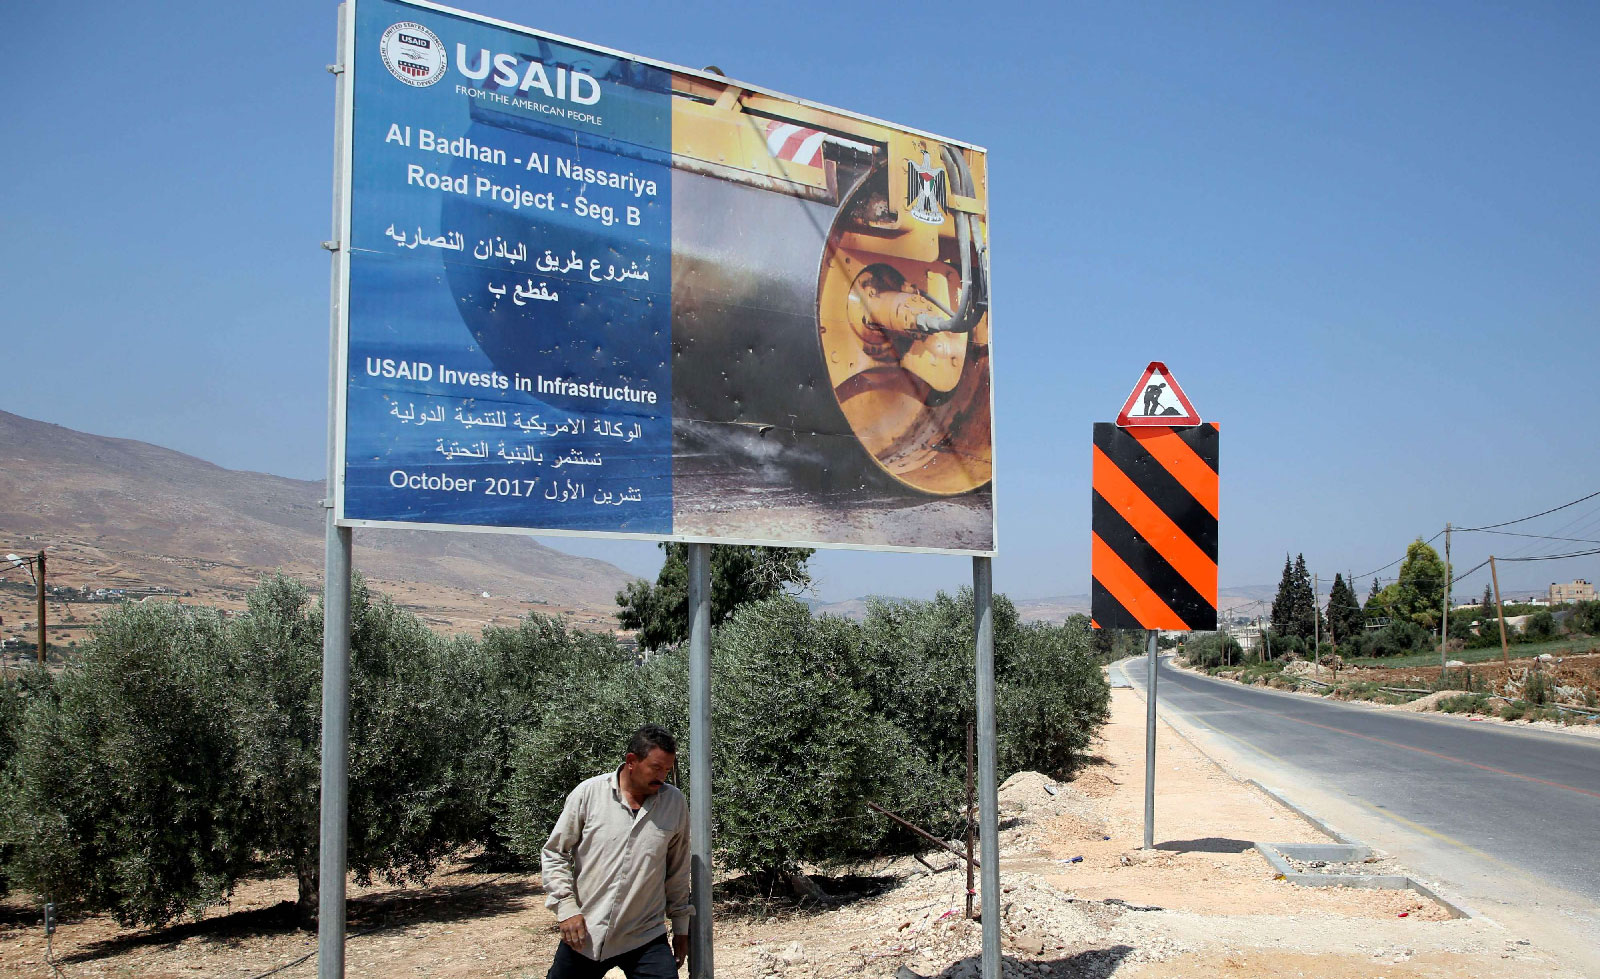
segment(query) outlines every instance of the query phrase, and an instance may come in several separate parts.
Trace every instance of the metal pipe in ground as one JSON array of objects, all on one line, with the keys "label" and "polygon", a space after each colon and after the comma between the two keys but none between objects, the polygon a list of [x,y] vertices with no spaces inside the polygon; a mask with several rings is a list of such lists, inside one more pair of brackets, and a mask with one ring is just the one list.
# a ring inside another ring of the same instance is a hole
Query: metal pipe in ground
[{"label": "metal pipe in ground", "polygon": [[1157,632],[1151,629],[1147,634],[1147,731],[1146,754],[1144,831],[1143,845],[1145,849],[1153,848],[1155,761],[1157,702]]},{"label": "metal pipe in ground", "polygon": [[958,857],[969,861],[969,882],[972,857],[969,853],[963,857],[961,851],[935,836],[926,830],[910,822],[899,815],[874,802],[868,800],[863,802],[868,808],[885,816],[929,842]]}]

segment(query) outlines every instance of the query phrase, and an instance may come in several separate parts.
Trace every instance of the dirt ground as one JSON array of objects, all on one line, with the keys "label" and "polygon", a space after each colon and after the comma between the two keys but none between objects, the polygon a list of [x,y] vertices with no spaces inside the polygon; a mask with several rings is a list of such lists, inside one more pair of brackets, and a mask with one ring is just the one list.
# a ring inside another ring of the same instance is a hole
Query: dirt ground
[{"label": "dirt ground", "polygon": [[[1465,685],[1462,673],[1471,673],[1472,691],[1519,697],[1531,672],[1542,672],[1552,684],[1555,702],[1571,706],[1586,706],[1586,696],[1600,690],[1600,653],[1557,654],[1549,663],[1526,658],[1510,660],[1509,667],[1495,660],[1450,668],[1450,674],[1457,684]],[[1440,666],[1378,667],[1362,666],[1348,667],[1334,674],[1326,670],[1314,674],[1308,662],[1291,663],[1284,671],[1340,683],[1334,690],[1295,683],[1274,676],[1269,683],[1276,689],[1311,697],[1330,696],[1346,700],[1352,684],[1369,683],[1401,690],[1421,690],[1436,684],[1441,672]],[[1464,715],[1474,721],[1521,726],[1600,739],[1600,720],[1570,710],[1559,722],[1531,717],[1508,721],[1496,715],[1502,701],[1490,701],[1489,712]],[[1398,697],[1356,700],[1374,709],[1388,709],[1418,712],[1438,710],[1441,701],[1462,695],[1463,689],[1449,689],[1419,696],[1399,704]],[[1184,660],[1174,660],[1172,665],[1200,673],[1205,672]],[[1223,673],[1219,676],[1238,681],[1238,675]]]},{"label": "dirt ground", "polygon": [[[1592,653],[1557,654],[1551,662],[1539,664],[1527,658],[1511,659],[1509,671],[1498,659],[1452,668],[1449,673],[1459,680],[1462,672],[1472,673],[1474,689],[1506,692],[1509,683],[1520,680],[1530,668],[1539,666],[1555,685],[1579,689],[1586,688],[1600,690],[1600,655]],[[1352,667],[1340,672],[1340,679],[1373,682],[1388,686],[1403,687],[1424,687],[1438,682],[1441,670],[1438,666],[1425,667]]]},{"label": "dirt ground", "polygon": [[[1113,690],[1113,718],[1091,764],[1069,785],[1024,772],[1002,787],[1002,929],[1006,976],[1147,979],[1208,976],[1267,977],[1543,977],[1564,975],[1535,948],[1488,919],[1453,919],[1444,908],[1411,892],[1299,887],[1277,879],[1251,842],[1321,842],[1320,833],[1264,795],[1228,776],[1164,725],[1158,737],[1156,848],[1141,850],[1144,707],[1132,690]],[[953,857],[925,854],[935,872],[908,858],[878,863],[818,880],[841,901],[807,907],[750,894],[737,882],[719,881],[715,968],[730,977],[974,977],[977,971],[982,926],[963,917],[965,876]],[[537,875],[483,873],[469,865],[455,865],[421,888],[352,887],[347,969],[350,976],[541,977],[557,944],[555,922],[543,903]],[[239,888],[230,907],[210,910],[201,921],[157,931],[124,930],[104,916],[67,919],[54,938],[61,976],[304,978],[315,975],[315,936],[288,925],[283,904],[293,896],[287,881],[251,881]],[[0,903],[0,977],[52,975],[34,904],[24,895]]]}]

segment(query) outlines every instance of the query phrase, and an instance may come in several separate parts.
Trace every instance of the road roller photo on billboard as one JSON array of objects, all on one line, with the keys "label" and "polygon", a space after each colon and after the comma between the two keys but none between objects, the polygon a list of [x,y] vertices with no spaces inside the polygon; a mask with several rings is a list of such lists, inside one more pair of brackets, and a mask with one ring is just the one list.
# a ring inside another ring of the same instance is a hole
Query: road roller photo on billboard
[{"label": "road roller photo on billboard", "polygon": [[713,72],[681,68],[424,3],[358,0],[346,36],[347,93],[341,121],[342,212],[335,515],[343,525],[485,530],[994,554],[986,154],[978,147],[785,96]]}]

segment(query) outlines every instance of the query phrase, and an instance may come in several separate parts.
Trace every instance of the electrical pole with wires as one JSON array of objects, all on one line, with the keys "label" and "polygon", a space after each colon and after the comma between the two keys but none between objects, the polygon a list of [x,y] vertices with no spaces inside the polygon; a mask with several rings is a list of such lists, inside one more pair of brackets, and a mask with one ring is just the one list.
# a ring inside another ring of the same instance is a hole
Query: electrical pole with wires
[{"label": "electrical pole with wires", "polygon": [[35,585],[37,608],[37,660],[42,666],[46,661],[46,635],[47,619],[46,596],[46,553],[41,549],[36,555],[25,558],[15,553],[6,553],[5,558],[12,568],[26,568]]},{"label": "electrical pole with wires", "polygon": [[41,549],[34,560],[36,567],[36,588],[38,623],[37,632],[37,661],[41,666],[47,663],[47,647],[46,628],[47,624],[46,589],[46,553]]},{"label": "electrical pole with wires", "polygon": [[1451,559],[1451,524],[1447,522],[1445,530],[1445,553],[1440,646],[1441,668],[1441,687],[1445,678],[1447,669],[1448,624],[1451,599],[1452,572]]},{"label": "electrical pole with wires", "polygon": [[1509,665],[1507,636],[1503,609],[1498,582],[1495,558],[1492,554],[1489,559],[1492,579],[1502,647],[1503,664],[1509,680]]}]

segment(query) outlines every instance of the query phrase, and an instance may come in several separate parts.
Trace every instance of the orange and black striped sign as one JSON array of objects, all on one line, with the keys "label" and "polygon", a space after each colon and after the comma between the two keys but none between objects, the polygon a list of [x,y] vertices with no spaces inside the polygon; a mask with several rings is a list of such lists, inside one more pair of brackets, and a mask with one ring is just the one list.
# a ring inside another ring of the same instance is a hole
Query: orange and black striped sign
[{"label": "orange and black striped sign", "polygon": [[1216,630],[1218,517],[1219,511],[1218,427],[1212,423],[1182,428],[1156,426],[1126,429],[1107,422],[1094,425],[1092,552],[1092,617],[1096,627],[1159,630]]}]

